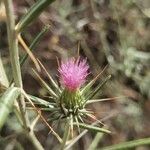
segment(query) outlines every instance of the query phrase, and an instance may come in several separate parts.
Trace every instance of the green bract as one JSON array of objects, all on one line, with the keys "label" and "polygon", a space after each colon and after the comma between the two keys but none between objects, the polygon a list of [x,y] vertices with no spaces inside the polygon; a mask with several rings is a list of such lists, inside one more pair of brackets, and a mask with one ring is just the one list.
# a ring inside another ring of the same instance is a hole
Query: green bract
[{"label": "green bract", "polygon": [[60,105],[64,106],[62,105],[64,105],[65,108],[69,110],[70,109],[74,110],[78,109],[82,109],[83,108],[83,104],[82,106],[84,100],[86,99],[84,97],[79,90],[75,91],[70,91],[66,89],[65,88],[62,92],[61,96],[60,97]]}]

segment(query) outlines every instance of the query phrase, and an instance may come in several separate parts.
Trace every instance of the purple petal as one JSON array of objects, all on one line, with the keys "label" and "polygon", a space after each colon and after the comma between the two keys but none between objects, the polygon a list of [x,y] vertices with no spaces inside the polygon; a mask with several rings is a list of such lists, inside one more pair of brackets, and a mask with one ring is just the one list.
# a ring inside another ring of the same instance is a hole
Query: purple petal
[{"label": "purple petal", "polygon": [[61,84],[67,88],[67,89],[71,90],[75,90],[79,88],[80,88],[80,86],[84,84],[85,81],[88,74],[88,71],[89,67],[87,63],[87,60],[86,59],[82,59],[82,61],[79,57],[76,61],[75,58],[72,58],[66,61],[67,62],[62,62],[60,68],[58,70],[60,74],[60,80]]}]

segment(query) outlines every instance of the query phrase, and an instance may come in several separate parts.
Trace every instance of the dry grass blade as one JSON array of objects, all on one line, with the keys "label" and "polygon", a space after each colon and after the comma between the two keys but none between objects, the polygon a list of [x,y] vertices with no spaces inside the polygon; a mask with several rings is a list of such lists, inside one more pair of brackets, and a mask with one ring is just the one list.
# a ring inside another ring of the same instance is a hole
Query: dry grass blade
[{"label": "dry grass blade", "polygon": [[39,75],[33,68],[33,71],[36,76],[39,80],[45,89],[47,89],[47,90],[51,96],[55,97],[53,98],[58,98],[58,97],[55,93],[48,85]]},{"label": "dry grass blade", "polygon": [[90,99],[94,97],[100,90],[107,82],[109,79],[110,81],[111,75],[110,75],[106,77],[105,80],[102,81],[92,92],[88,95],[86,100],[85,103]]},{"label": "dry grass blade", "polygon": [[45,72],[49,79],[53,87],[60,93],[61,93],[61,91],[57,84],[56,83],[46,69],[39,59],[37,59],[40,65]]},{"label": "dry grass blade", "polygon": [[99,121],[97,122],[104,126],[106,124],[103,123],[94,116],[95,115],[89,114],[84,114],[91,118],[95,121]]},{"label": "dry grass blade", "polygon": [[41,71],[40,67],[37,60],[36,59],[32,52],[27,45],[19,33],[18,38],[18,40],[29,56],[35,65],[36,69],[39,71]]},{"label": "dry grass blade", "polygon": [[81,41],[78,41],[77,50],[77,58],[81,57],[80,56],[80,49]]},{"label": "dry grass blade", "polygon": [[98,74],[95,78],[88,83],[82,90],[81,93],[84,93],[90,89],[91,87],[102,74],[106,69],[108,66],[109,65],[106,65],[103,70],[99,73]]},{"label": "dry grass blade", "polygon": [[58,57],[56,55],[57,67],[60,68],[60,62]]},{"label": "dry grass blade", "polygon": [[62,139],[60,137],[53,129],[47,122],[46,120],[42,115],[40,110],[36,108],[34,104],[30,99],[29,97],[23,89],[22,92],[22,93],[25,97],[30,103],[38,114],[43,121],[48,127],[52,133],[58,140],[61,144],[62,143]]}]

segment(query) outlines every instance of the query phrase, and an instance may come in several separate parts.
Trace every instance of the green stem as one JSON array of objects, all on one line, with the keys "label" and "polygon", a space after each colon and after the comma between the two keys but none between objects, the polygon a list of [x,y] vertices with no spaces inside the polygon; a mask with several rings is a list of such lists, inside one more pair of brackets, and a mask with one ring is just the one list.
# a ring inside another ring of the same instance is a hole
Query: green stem
[{"label": "green stem", "polygon": [[[12,69],[14,81],[15,82],[15,86],[21,88],[23,87],[22,82],[21,72],[19,60],[19,56],[18,45],[17,35],[15,29],[15,19],[13,13],[14,15],[13,9],[13,5],[12,0],[5,0],[4,2],[6,11],[7,19],[7,31],[9,46],[10,57]],[[23,123],[24,121],[24,126],[27,130],[28,127],[27,126],[27,119],[25,115],[25,104],[24,99],[21,95],[20,97],[20,100],[18,101],[20,110],[22,117]]]},{"label": "green stem", "polygon": [[[15,86],[21,88],[21,90],[23,86],[22,83],[21,71],[20,67],[19,58],[18,44],[17,35],[15,29],[15,19],[13,13],[13,5],[12,0],[6,0],[4,1],[7,17],[7,32],[8,36],[9,48],[11,63],[13,75],[14,80],[15,84]],[[28,129],[28,117],[25,112],[25,104],[24,97],[22,96],[20,97],[19,106],[20,110],[22,119],[23,121],[24,128],[26,133],[30,137],[31,141],[35,146],[37,150],[43,150],[43,149],[41,145],[33,133],[31,134]]]},{"label": "green stem", "polygon": [[140,139],[126,142],[114,145],[102,148],[98,149],[101,150],[129,150],[130,148],[134,148],[138,146],[145,145],[150,145],[150,138],[142,138],[144,139]]},{"label": "green stem", "polygon": [[32,140],[32,143],[36,150],[44,150],[43,146],[41,144],[36,137],[34,133],[35,132],[31,132],[27,135],[30,140],[31,142]]},{"label": "green stem", "polygon": [[92,150],[96,149],[96,148],[98,144],[101,140],[104,134],[105,133],[97,133],[95,137],[89,147],[88,150]]},{"label": "green stem", "polygon": [[7,30],[9,46],[10,57],[11,61],[12,69],[15,85],[17,87],[23,88],[22,87],[22,80],[20,67],[19,60],[18,43],[17,36],[15,30],[15,19],[13,13],[14,13],[13,10],[13,5],[12,0],[5,0],[4,2],[6,11],[7,19]]},{"label": "green stem", "polygon": [[61,146],[61,148],[59,149],[64,150],[65,148],[68,137],[70,133],[70,122],[67,118],[67,121],[64,134]]}]

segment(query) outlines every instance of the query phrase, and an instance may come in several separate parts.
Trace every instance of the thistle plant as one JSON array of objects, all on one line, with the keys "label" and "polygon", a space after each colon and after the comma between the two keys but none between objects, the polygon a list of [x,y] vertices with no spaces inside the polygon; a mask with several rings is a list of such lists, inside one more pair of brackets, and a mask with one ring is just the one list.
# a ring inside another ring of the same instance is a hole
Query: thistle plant
[{"label": "thistle plant", "polygon": [[[27,138],[36,150],[44,150],[46,145],[42,145],[34,133],[36,124],[38,123],[39,118],[48,126],[51,132],[57,139],[60,143],[60,150],[69,149],[76,142],[89,130],[102,133],[97,133],[90,146],[89,149],[95,149],[104,133],[108,134],[112,133],[105,127],[103,123],[94,116],[94,111],[91,110],[86,106],[92,103],[115,99],[120,97],[101,99],[95,99],[96,95],[100,92],[102,88],[111,76],[106,77],[101,83],[95,85],[101,74],[105,69],[90,81],[87,78],[90,73],[90,68],[86,59],[80,57],[74,58],[76,57],[69,58],[58,63],[58,82],[54,80],[40,61],[36,58],[32,52],[40,42],[41,39],[51,26],[47,25],[34,37],[32,42],[28,45],[23,38],[23,34],[27,31],[28,26],[34,22],[37,17],[55,0],[39,0],[35,2],[16,24],[14,13],[13,0],[0,0],[0,20],[6,21],[7,29],[8,46],[10,57],[11,68],[10,75],[10,81],[9,81],[3,64],[0,56],[0,130],[3,130],[3,126],[6,125],[6,130],[9,119],[9,114],[11,113],[15,116],[17,120],[13,121],[13,125],[20,124],[20,129],[18,135],[18,128],[12,131],[11,130],[13,136],[9,135],[4,137],[0,134],[0,149],[4,149],[1,146],[5,141],[10,140],[5,149],[14,149],[24,149],[22,141],[18,140],[18,136],[23,135],[23,140]],[[47,91],[50,94],[47,100],[31,95],[25,92],[22,77],[22,66],[29,56],[37,70],[33,70],[38,80]],[[150,145],[150,138],[142,138],[144,139],[135,140],[99,149],[108,150],[116,150],[132,148],[142,145]],[[94,21],[94,28],[94,32],[99,29],[102,34],[102,38],[101,38],[104,49],[109,50],[109,47],[103,38],[102,28],[97,28],[95,24],[98,21]],[[41,71],[45,72],[49,80],[50,84],[42,79],[42,78],[37,71]],[[88,46],[83,44],[83,49],[88,58],[93,57],[91,51],[87,52]],[[19,58],[20,54],[20,45],[26,52],[22,59]],[[27,109],[31,109],[38,114],[32,120],[32,115]],[[53,127],[57,122],[61,127],[60,132]],[[43,112],[48,112],[48,117],[47,118],[43,116]],[[74,132],[79,132],[79,135],[75,137]],[[112,65],[112,59],[108,59],[108,62]],[[59,22],[63,24],[63,19],[60,18]],[[68,27],[68,19],[64,21],[65,25],[67,20],[67,29]],[[87,129],[82,132],[80,128]],[[95,59],[91,58],[91,62]],[[143,58],[144,53],[141,53]],[[91,8],[93,9],[93,2]],[[145,59],[149,57],[144,56]],[[81,16],[80,21],[82,22]],[[13,147],[9,146],[13,145]]]},{"label": "thistle plant", "polygon": [[[93,85],[100,75],[99,73],[94,79],[89,82],[87,81],[87,77],[90,73],[89,64],[88,66],[87,59],[81,59],[80,57],[76,58],[73,57],[61,62],[58,69],[58,74],[60,86],[52,78],[48,73],[40,61],[39,60],[41,67],[45,71],[49,78],[51,83],[50,87],[38,74],[34,69],[34,72],[36,76],[45,88],[47,89],[51,96],[49,101],[42,100],[37,98],[33,96],[30,96],[31,99],[41,106],[40,110],[44,110],[50,112],[49,118],[46,120],[51,123],[59,121],[60,123],[61,121],[66,123],[66,126],[63,140],[62,145],[62,150],[65,146],[65,144],[69,135],[73,136],[74,126],[78,128],[78,132],[80,128],[82,128],[93,130],[99,132],[107,133],[107,134],[111,133],[110,131],[106,129],[99,126],[94,126],[86,123],[89,117],[93,120],[97,121],[96,117],[94,116],[94,112],[87,109],[86,107],[89,103],[101,101],[99,99],[95,100],[91,99],[99,92],[101,88],[110,78],[110,76],[107,77],[102,83],[98,85],[94,88],[92,87]],[[103,123],[99,121],[98,122],[103,125]]]}]

